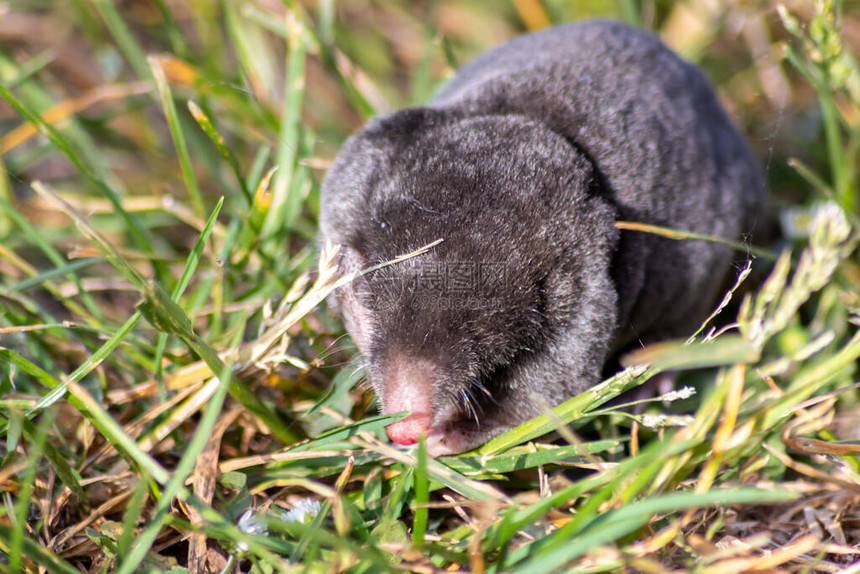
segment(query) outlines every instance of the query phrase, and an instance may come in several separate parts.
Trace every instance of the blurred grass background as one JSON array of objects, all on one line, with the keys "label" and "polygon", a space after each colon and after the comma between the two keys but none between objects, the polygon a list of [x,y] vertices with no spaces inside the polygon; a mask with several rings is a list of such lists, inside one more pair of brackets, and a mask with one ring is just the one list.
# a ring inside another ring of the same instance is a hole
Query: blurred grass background
[{"label": "blurred grass background", "polygon": [[[857,572],[860,556],[860,410],[856,385],[860,272],[856,256],[860,91],[860,4],[828,1],[508,1],[16,0],[0,2],[0,497],[0,571],[378,572],[394,568],[412,571],[740,571],[753,569]],[[659,33],[669,45],[704,68],[736,123],[745,131],[766,172],[784,238],[764,247],[793,250],[738,311],[738,329],[714,337],[706,331],[692,346],[668,346],[644,356],[658,368],[709,366],[682,379],[700,387],[699,397],[670,407],[655,429],[621,412],[597,412],[602,402],[650,375],[634,369],[557,410],[578,434],[560,428],[563,446],[527,442],[559,426],[552,415],[498,438],[475,455],[434,461],[389,447],[382,429],[393,417],[376,417],[350,343],[336,319],[316,304],[334,284],[328,268],[317,269],[316,223],[319,181],[343,140],[369,117],[423,101],[463,62],[513,36],[545,26],[595,16],[618,18]]]}]

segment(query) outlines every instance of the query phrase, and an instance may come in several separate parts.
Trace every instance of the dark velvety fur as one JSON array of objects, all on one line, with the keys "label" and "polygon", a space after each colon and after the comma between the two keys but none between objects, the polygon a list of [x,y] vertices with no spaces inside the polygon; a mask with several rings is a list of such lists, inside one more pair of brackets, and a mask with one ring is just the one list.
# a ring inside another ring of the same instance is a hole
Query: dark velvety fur
[{"label": "dark velvety fur", "polygon": [[[364,277],[336,296],[347,326],[369,363],[369,377],[386,412],[417,404],[428,407],[434,439],[431,455],[467,449],[597,383],[608,357],[631,344],[689,335],[711,308],[733,256],[729,248],[704,241],[674,241],[645,233],[616,231],[615,220],[637,221],[734,239],[751,231],[764,190],[759,171],[739,133],[733,128],[699,69],[681,60],[651,34],[611,21],[590,21],[551,28],[513,40],[467,64],[426,107],[408,109],[373,121],[345,144],[322,185],[321,238],[344,246],[341,263],[346,271],[388,260],[441,238],[445,241],[426,254]],[[456,282],[456,267],[468,280]]]}]

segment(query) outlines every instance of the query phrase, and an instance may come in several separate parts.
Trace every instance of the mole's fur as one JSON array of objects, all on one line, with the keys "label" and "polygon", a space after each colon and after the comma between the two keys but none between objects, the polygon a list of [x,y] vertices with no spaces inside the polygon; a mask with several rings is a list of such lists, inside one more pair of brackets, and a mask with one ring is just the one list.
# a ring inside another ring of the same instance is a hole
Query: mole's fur
[{"label": "mole's fur", "polygon": [[400,444],[413,444],[423,432],[432,456],[464,451],[598,383],[608,359],[631,345],[690,335],[711,309],[731,262],[732,249],[714,242],[670,240],[653,234],[615,229],[616,220],[634,221],[733,239],[751,232],[764,191],[759,169],[698,68],[679,59],[653,35],[616,22],[597,20],[559,26],[512,40],[469,63],[426,105],[374,120],[346,142],[322,184],[321,240],[343,245],[338,263],[345,273],[390,260],[442,238],[443,242],[421,256],[365,275],[337,292],[333,304],[368,363],[368,375],[385,413],[409,411],[411,416],[388,427],[389,436]]}]

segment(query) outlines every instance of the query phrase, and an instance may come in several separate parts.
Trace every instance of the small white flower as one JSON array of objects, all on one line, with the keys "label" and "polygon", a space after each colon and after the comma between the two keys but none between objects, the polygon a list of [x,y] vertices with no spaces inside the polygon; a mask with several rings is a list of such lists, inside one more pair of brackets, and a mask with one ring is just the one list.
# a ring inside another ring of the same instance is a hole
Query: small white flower
[{"label": "small white flower", "polygon": [[292,509],[284,513],[283,519],[288,522],[294,522],[303,524],[317,516],[321,510],[321,505],[319,501],[308,498],[306,498],[299,503]]},{"label": "small white flower", "polygon": [[[251,534],[265,534],[267,531],[265,516],[261,513],[256,512],[254,509],[247,509],[240,517],[237,523],[238,528],[244,533]],[[247,552],[249,548],[247,542],[241,541],[237,544],[238,549],[243,552]]]},{"label": "small white flower", "polygon": [[265,533],[267,530],[265,517],[262,513],[258,513],[253,509],[247,509],[238,520],[238,528],[243,532],[251,534],[256,534]]}]

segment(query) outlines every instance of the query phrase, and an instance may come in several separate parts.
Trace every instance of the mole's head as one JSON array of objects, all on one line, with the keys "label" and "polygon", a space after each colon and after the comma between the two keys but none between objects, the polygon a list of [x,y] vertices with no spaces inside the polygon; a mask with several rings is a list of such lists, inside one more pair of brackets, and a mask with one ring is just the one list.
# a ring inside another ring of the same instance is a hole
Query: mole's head
[{"label": "mole's head", "polygon": [[[401,445],[414,444],[421,433],[427,433],[429,453],[435,455],[464,450],[480,440],[479,434],[489,431],[501,414],[500,404],[507,400],[508,369],[539,345],[547,331],[545,291],[539,287],[543,278],[533,273],[521,262],[499,260],[490,251],[470,251],[455,234],[447,233],[446,241],[427,254],[367,274],[342,289],[336,297],[351,334],[369,360],[368,374],[384,413],[411,412],[409,417],[387,427],[390,438]],[[362,258],[348,246],[344,257]]]},{"label": "mole's head", "polygon": [[[548,380],[545,388],[523,376],[523,365],[546,359],[548,345],[559,330],[568,329],[572,311],[581,301],[577,286],[589,276],[587,250],[600,248],[612,230],[610,213],[592,202],[584,191],[592,184],[591,168],[565,140],[526,118],[494,116],[463,119],[452,118],[437,110],[405,110],[370,126],[347,142],[323,184],[321,219],[322,238],[342,245],[339,264],[345,273],[394,259],[440,239],[444,241],[420,256],[370,272],[338,290],[334,303],[360,350],[369,358],[368,374],[384,413],[408,411],[410,416],[387,427],[390,439],[401,444],[414,444],[426,432],[428,452],[434,456],[467,450],[538,411],[533,404],[511,404],[534,391],[553,404],[565,393]],[[593,236],[588,247],[573,238]]]}]

